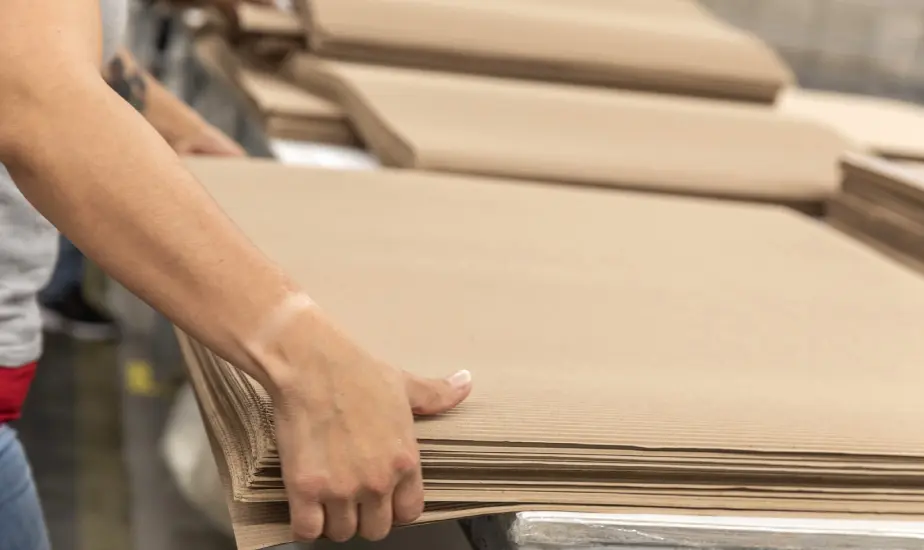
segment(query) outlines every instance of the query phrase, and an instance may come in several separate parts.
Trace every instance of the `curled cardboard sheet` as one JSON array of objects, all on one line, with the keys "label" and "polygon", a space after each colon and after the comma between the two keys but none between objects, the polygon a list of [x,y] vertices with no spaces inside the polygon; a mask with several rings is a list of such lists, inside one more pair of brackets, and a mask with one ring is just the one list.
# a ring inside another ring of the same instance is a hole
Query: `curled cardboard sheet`
[{"label": "curled cardboard sheet", "polygon": [[793,79],[790,71],[770,47],[753,37],[718,20],[692,0],[637,0],[616,2],[597,0],[306,0],[304,11],[311,49],[320,55],[362,62],[593,85],[772,103],[778,91]]},{"label": "curled cardboard sheet", "polygon": [[[605,510],[840,517],[894,517],[913,521],[924,517],[924,415],[919,389],[924,381],[919,359],[924,352],[918,321],[924,313],[924,279],[824,225],[778,207],[402,171],[344,171],[295,168],[257,160],[190,159],[190,169],[249,238],[293,276],[334,319],[376,356],[424,376],[440,376],[463,367],[472,370],[477,386],[469,401],[452,413],[416,424],[427,490],[424,522],[513,510]],[[248,549],[289,536],[271,404],[264,389],[192,339],[181,335],[190,375],[226,477],[239,544]]]},{"label": "curled cardboard sheet", "polygon": [[838,158],[850,145],[835,132],[817,123],[782,118],[772,110],[738,103],[480,77],[334,62],[303,55],[292,58],[285,70],[301,85],[337,100],[366,143],[387,166],[706,196],[791,203],[819,203],[836,191],[840,180]]},{"label": "curled cardboard sheet", "polygon": [[822,123],[837,130],[865,151],[888,158],[924,161],[924,109],[913,104],[890,99],[795,88],[790,88],[781,93],[776,107],[780,113]]},{"label": "curled cardboard sheet", "polygon": [[235,51],[225,38],[217,33],[205,33],[194,40],[194,50],[198,58],[210,73],[237,94],[244,105],[263,122],[267,137],[343,145],[358,145],[358,138],[350,127],[342,110],[335,104],[288,82],[267,68],[262,67]]}]

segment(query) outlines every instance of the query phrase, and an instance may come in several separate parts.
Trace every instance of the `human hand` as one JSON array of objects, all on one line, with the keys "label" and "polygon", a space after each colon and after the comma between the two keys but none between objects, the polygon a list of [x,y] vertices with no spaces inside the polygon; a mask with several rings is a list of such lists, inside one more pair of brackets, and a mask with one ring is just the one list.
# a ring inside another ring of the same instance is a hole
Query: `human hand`
[{"label": "human hand", "polygon": [[357,535],[375,541],[386,537],[393,524],[411,523],[421,515],[424,505],[423,481],[412,415],[432,415],[446,412],[462,402],[472,391],[471,374],[463,370],[444,380],[425,380],[375,360],[320,317],[316,311],[307,311],[265,350],[273,350],[264,357],[268,372],[277,372],[271,393],[274,401],[276,435],[290,507],[292,526],[296,539],[310,541],[324,536],[339,543]]},{"label": "human hand", "polygon": [[237,143],[214,126],[208,124],[205,124],[173,141],[172,146],[179,156],[222,156],[237,157],[246,156],[244,149]]}]

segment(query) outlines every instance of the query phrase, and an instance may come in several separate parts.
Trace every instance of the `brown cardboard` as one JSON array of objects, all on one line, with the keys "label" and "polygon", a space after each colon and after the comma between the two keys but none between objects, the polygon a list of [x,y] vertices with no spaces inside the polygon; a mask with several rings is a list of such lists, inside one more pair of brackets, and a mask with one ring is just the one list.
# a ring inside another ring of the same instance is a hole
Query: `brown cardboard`
[{"label": "brown cardboard", "polygon": [[358,139],[348,123],[341,109],[331,102],[290,83],[284,79],[235,51],[225,38],[214,32],[195,38],[194,51],[207,70],[237,94],[245,105],[262,121],[268,137],[345,145],[358,145]]},{"label": "brown cardboard", "polygon": [[777,105],[779,112],[788,116],[803,118],[827,125],[835,129],[862,149],[888,158],[901,159],[924,160],[924,109],[913,104],[892,99],[795,88],[790,88],[781,93]]},{"label": "brown cardboard", "polygon": [[243,33],[249,35],[292,37],[300,39],[304,36],[304,28],[301,20],[298,15],[272,6],[268,6],[247,2],[239,2],[236,7],[236,13],[239,30]]},{"label": "brown cardboard", "polygon": [[742,104],[607,90],[331,62],[303,55],[294,57],[285,69],[294,80],[308,89],[337,100],[365,142],[385,164],[398,167],[696,195],[790,203],[818,203],[835,192],[840,182],[838,158],[850,145],[826,127],[808,122],[781,118],[772,110]]},{"label": "brown cardboard", "polygon": [[[416,423],[427,487],[425,521],[512,510],[666,511],[687,514],[723,513],[829,517],[924,518],[924,403],[918,398],[924,375],[919,366],[924,346],[917,321],[924,312],[924,279],[824,225],[779,207],[390,170],[355,172],[287,167],[259,160],[190,159],[188,166],[245,234],[303,285],[326,312],[378,358],[425,376],[440,376],[462,367],[472,370],[477,387],[469,401],[453,413]],[[227,481],[239,548],[258,548],[290,540],[269,398],[259,385],[181,334],[190,374]]]},{"label": "brown cardboard", "polygon": [[303,12],[312,50],[323,56],[363,62],[517,78],[534,79],[772,103],[779,89],[793,80],[791,72],[772,49],[753,36],[724,23],[691,0],[638,0],[614,2],[602,0],[414,0],[392,1],[368,0],[305,0]]},{"label": "brown cardboard", "polygon": [[842,193],[832,198],[828,206],[828,219],[840,227],[848,228],[852,233],[861,235],[898,255],[901,260],[915,263],[924,261],[924,173],[918,164],[893,162],[860,155],[847,155],[843,161],[845,176]]}]

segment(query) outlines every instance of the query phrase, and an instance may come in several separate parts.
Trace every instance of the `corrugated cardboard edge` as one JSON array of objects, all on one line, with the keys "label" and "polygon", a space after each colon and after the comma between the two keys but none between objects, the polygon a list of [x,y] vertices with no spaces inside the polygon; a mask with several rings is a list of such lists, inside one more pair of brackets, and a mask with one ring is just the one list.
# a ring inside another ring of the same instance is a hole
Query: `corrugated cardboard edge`
[{"label": "corrugated cardboard edge", "polygon": [[845,192],[857,191],[865,195],[863,188],[874,188],[882,194],[884,199],[899,206],[905,205],[910,208],[914,208],[916,212],[924,212],[924,174],[920,173],[916,169],[894,162],[877,158],[869,155],[856,154],[847,152],[842,156],[841,165],[844,175],[844,183],[843,187]]}]

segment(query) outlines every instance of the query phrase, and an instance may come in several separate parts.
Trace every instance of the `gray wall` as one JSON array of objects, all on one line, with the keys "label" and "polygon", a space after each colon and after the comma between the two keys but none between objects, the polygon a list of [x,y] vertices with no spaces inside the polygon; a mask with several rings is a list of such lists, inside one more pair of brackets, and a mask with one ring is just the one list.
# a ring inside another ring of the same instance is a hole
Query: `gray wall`
[{"label": "gray wall", "polygon": [[803,86],[809,87],[887,96],[924,102],[924,0],[700,0],[702,4],[733,24],[753,32],[775,47],[792,66]]}]

